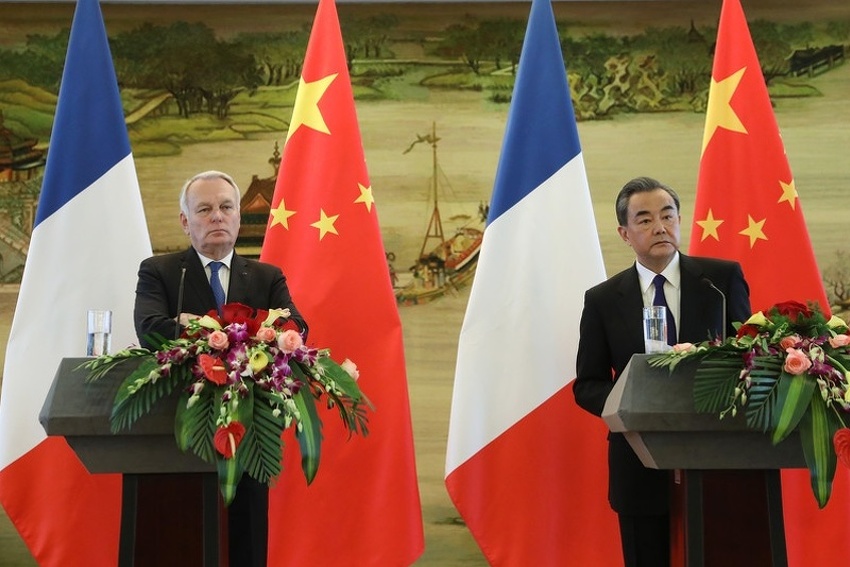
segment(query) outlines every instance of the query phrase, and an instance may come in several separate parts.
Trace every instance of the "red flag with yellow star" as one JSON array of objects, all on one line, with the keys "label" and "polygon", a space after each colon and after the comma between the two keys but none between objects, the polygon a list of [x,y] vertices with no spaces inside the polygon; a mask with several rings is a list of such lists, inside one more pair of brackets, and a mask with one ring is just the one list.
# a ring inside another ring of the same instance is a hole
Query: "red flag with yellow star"
[{"label": "red flag with yellow star", "polygon": [[[760,65],[739,0],[724,0],[717,39],[703,140],[690,253],[736,260],[741,263],[751,288],[751,304],[755,310],[766,309],[778,302],[790,299],[817,302],[827,312],[829,307],[806,226],[794,179],[789,166]],[[779,276],[778,266],[787,266]]]},{"label": "red flag with yellow star", "polygon": [[287,435],[283,475],[270,495],[270,565],[411,565],[425,548],[414,453],[401,324],[384,251],[375,202],[365,162],[338,18],[334,0],[320,0],[308,45],[280,167],[260,260],[282,267],[295,302],[309,326],[308,344],[329,349],[334,360],[350,359],[358,365],[360,386],[375,408],[369,415],[369,436],[349,438],[334,409],[325,411],[320,466],[315,480],[308,488],[302,474],[298,446],[292,435]]},{"label": "red flag with yellow star", "polygon": [[[751,290],[751,304],[755,310],[764,310],[781,301],[817,302],[826,313],[830,310],[807,229],[794,178],[791,172],[760,65],[741,5],[739,0],[723,0],[712,73],[689,252],[694,255],[717,257],[740,261]],[[782,475],[783,499],[789,565],[836,565],[846,563],[850,530],[847,518],[850,511],[847,468],[838,467],[830,500],[825,509],[819,510],[811,489],[807,469],[783,470]]]}]

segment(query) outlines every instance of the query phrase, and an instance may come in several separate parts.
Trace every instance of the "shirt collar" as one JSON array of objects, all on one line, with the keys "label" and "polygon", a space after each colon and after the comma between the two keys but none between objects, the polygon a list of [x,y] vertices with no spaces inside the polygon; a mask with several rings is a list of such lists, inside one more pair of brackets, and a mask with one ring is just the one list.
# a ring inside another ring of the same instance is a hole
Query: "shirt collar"
[{"label": "shirt collar", "polygon": [[[680,265],[680,253],[677,251],[672,259],[661,273],[665,277],[667,281],[673,288],[678,289],[680,285],[681,278]],[[653,271],[644,266],[639,262],[635,263],[638,273],[642,292],[646,293],[650,286],[653,285],[653,280],[656,275]]]},{"label": "shirt collar", "polygon": [[[232,249],[226,256],[219,260],[222,264],[223,263],[229,270],[231,265],[233,254],[234,256],[234,252]],[[214,260],[205,256],[199,252],[197,253],[202,263],[205,268]]]}]

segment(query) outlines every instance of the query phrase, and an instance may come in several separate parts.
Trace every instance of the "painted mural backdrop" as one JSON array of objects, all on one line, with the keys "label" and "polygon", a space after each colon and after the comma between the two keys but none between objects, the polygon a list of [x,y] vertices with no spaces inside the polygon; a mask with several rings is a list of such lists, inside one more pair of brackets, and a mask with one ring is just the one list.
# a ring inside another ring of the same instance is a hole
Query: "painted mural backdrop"
[{"label": "painted mural backdrop", "polygon": [[[473,274],[527,15],[527,3],[341,4],[339,10],[366,151],[382,221],[388,263],[401,305],[424,303],[466,287]],[[315,6],[311,4],[191,5],[105,4],[104,9],[154,248],[159,253],[186,245],[175,216],[175,194],[183,180],[198,170],[214,168],[232,172],[243,191],[243,232],[238,246],[246,255],[260,250],[281,144],[284,140]],[[624,180],[642,173],[659,177],[678,187],[689,206],[698,155],[693,149],[704,115],[720,2],[646,2],[556,2],[555,8],[575,106],[601,228],[611,226],[609,197]],[[805,159],[788,152],[812,226],[812,237],[823,269],[844,257],[841,245],[817,227],[839,220],[828,215],[841,188],[830,185],[846,177],[847,111],[836,93],[849,85],[845,54],[850,37],[850,7],[829,1],[809,2],[804,12],[789,0],[757,0],[743,4],[782,128],[784,110],[816,127],[817,135],[799,142],[830,162],[829,168],[815,168],[807,185]],[[4,4],[0,4],[0,217],[0,282],[19,282],[46,154],[73,6],[66,4]],[[622,251],[612,234],[601,234],[609,272],[620,265]],[[693,144],[682,146],[676,140],[681,128],[696,132]],[[651,172],[643,154],[669,157]],[[833,285],[834,301],[848,300],[848,292]]]}]

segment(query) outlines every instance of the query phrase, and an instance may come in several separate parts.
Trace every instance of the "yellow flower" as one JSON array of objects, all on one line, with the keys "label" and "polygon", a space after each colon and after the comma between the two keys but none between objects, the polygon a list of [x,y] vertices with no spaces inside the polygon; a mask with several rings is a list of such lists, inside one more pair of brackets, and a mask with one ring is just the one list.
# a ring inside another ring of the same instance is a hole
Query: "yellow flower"
[{"label": "yellow flower", "polygon": [[266,353],[261,350],[257,350],[252,353],[249,360],[249,364],[254,374],[261,372],[269,363],[269,359]]},{"label": "yellow flower", "polygon": [[832,315],[829,321],[827,321],[827,326],[832,329],[843,328],[848,326],[844,320],[839,317]]},{"label": "yellow flower", "polygon": [[263,326],[269,326],[273,324],[277,319],[282,317],[288,319],[291,315],[291,311],[287,308],[282,309],[269,309],[268,315],[266,319],[263,323]]},{"label": "yellow flower", "polygon": [[204,316],[198,319],[197,321],[199,325],[205,328],[216,330],[221,330],[221,326],[219,322],[214,318],[208,315],[204,315]]},{"label": "yellow flower", "polygon": [[762,311],[759,311],[751,316],[745,323],[747,325],[752,325],[762,327],[767,325],[768,320]]}]

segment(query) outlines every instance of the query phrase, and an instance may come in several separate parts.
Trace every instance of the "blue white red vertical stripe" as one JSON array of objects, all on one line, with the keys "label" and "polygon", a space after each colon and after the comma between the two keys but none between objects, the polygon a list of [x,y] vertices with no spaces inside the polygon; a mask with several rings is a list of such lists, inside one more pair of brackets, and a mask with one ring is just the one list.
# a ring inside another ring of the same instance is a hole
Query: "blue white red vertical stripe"
[{"label": "blue white red vertical stripe", "polygon": [[39,565],[115,565],[117,561],[121,475],[89,475],[63,438],[47,438],[37,418],[61,358],[86,355],[86,311],[93,308],[113,310],[113,348],[123,348],[136,342],[132,316],[138,262],[151,254],[150,240],[104,23],[97,0],[79,0],[75,12],[36,218],[6,352],[0,407],[0,501]]},{"label": "blue white red vertical stripe", "polygon": [[574,377],[579,323],[585,290],[606,278],[561,48],[550,0],[533,0],[477,270],[460,335],[446,460],[446,485],[455,504],[491,565],[604,565],[619,561],[616,518],[607,506],[606,444],[604,423],[576,407],[569,384]]}]

